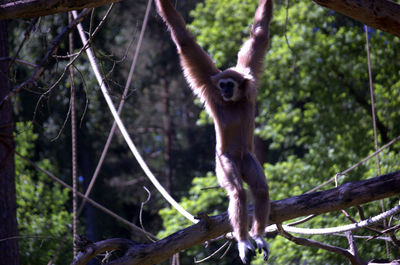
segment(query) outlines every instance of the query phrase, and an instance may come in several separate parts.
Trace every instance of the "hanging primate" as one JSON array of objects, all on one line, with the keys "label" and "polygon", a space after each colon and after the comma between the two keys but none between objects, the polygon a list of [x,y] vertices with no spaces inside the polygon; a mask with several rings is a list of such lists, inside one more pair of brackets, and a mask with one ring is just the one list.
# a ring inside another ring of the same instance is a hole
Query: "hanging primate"
[{"label": "hanging primate", "polygon": [[263,169],[253,153],[254,145],[253,135],[257,87],[262,69],[264,57],[269,41],[269,26],[272,16],[273,5],[272,0],[260,0],[255,15],[249,38],[238,53],[237,65],[223,71],[219,70],[205,51],[198,45],[193,37],[186,28],[184,20],[171,4],[169,0],[156,0],[158,11],[170,30],[172,38],[177,47],[182,67],[187,81],[194,92],[205,104],[207,110],[214,120],[216,135],[216,172],[219,184],[226,189],[229,199],[229,216],[238,244],[239,255],[243,263],[248,264],[255,253],[255,249],[249,239],[248,226],[248,218],[245,189],[243,187],[243,181],[247,182],[255,201],[253,224],[250,233],[255,242],[258,249],[264,251],[265,261],[268,257],[268,247],[263,238],[264,231],[268,220],[270,209],[269,191]]}]

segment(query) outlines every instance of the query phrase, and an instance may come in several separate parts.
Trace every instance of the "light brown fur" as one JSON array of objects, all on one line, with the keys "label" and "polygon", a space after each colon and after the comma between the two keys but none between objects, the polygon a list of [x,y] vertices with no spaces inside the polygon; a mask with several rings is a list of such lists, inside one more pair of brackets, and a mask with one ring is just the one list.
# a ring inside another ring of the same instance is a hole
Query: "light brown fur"
[{"label": "light brown fur", "polygon": [[[239,52],[237,65],[224,71],[219,70],[205,51],[199,46],[186,28],[184,21],[171,4],[169,0],[156,0],[159,13],[169,28],[173,40],[176,44],[184,74],[194,93],[203,100],[208,111],[214,120],[216,135],[216,173],[220,185],[225,188],[230,199],[228,210],[232,226],[239,244],[239,252],[244,263],[248,262],[247,255],[248,249],[253,252],[254,248],[248,240],[248,232],[246,196],[242,181],[247,182],[255,200],[255,210],[251,234],[256,241],[258,247],[263,249],[267,258],[268,254],[267,246],[262,236],[269,217],[270,205],[268,189],[263,169],[255,157],[253,147],[254,140],[253,135],[257,87],[262,69],[264,57],[269,41],[269,24],[272,17],[272,0],[261,0],[256,11],[250,37],[244,44]],[[233,92],[234,97],[228,99],[224,97],[221,87],[217,85],[220,80],[234,83],[239,87]]]}]

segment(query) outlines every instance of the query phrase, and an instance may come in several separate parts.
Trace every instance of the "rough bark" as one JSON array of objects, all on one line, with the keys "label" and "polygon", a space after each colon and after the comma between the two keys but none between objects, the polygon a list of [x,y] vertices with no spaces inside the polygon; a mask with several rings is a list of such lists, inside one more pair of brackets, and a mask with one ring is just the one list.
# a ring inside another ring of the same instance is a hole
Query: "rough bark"
[{"label": "rough bark", "polygon": [[[336,211],[350,207],[392,196],[396,196],[400,194],[400,170],[389,174],[380,176],[366,180],[348,183],[334,189],[302,195],[278,201],[272,202],[271,211],[270,223],[278,223],[295,218],[312,214],[319,214]],[[129,265],[138,264],[144,265],[159,263],[180,251],[223,235],[231,231],[231,228],[227,214],[225,213],[218,215],[201,219],[199,223],[186,228],[152,244],[138,244],[131,242],[122,244],[128,249],[125,256],[109,264]],[[85,264],[92,257],[106,250],[110,250],[106,240],[88,246],[85,251],[78,254],[77,258],[72,264],[77,265]],[[109,244],[113,245],[117,239],[112,239]],[[123,248],[119,244],[118,249]]]},{"label": "rough bark", "polygon": [[120,0],[54,0],[6,0],[0,1],[0,19],[24,18],[28,18],[44,16],[53,14],[75,10],[80,10],[86,8],[92,8],[112,3],[122,1]]},{"label": "rough bark", "polygon": [[312,0],[316,3],[324,7],[331,9],[362,23],[370,27],[384,31],[394,35],[400,38],[400,6],[398,3],[388,0],[316,0]]},{"label": "rough bark", "polygon": [[[0,113],[0,264],[17,265],[19,262],[18,243],[16,237],[18,233],[16,215],[15,173],[14,166],[14,153],[13,130],[13,126],[12,107],[10,101],[0,107]],[[8,71],[9,61],[0,61],[0,98],[2,98],[9,92],[10,88]],[[7,26],[7,21],[0,21],[0,57],[9,57]]]}]

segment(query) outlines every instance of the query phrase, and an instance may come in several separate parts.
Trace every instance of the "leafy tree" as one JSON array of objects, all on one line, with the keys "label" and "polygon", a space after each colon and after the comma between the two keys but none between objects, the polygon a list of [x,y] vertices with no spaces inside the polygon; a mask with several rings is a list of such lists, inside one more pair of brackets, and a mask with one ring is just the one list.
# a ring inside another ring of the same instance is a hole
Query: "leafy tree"
[{"label": "leafy tree", "polygon": [[[16,171],[17,209],[17,217],[21,240],[19,240],[21,264],[47,264],[52,257],[57,251],[58,245],[63,239],[68,230],[72,220],[72,216],[67,210],[66,206],[68,199],[68,190],[53,182],[44,174],[33,169],[31,165],[25,160],[17,155],[15,159]],[[23,156],[33,159],[34,152],[36,141],[38,136],[32,132],[32,125],[28,123],[17,123],[15,138],[17,144],[16,148],[17,152]],[[72,257],[72,252],[71,245],[72,239],[69,232],[67,235],[68,244],[56,261],[67,260]],[[54,172],[54,167],[49,159],[39,159],[36,163],[42,168]]]}]

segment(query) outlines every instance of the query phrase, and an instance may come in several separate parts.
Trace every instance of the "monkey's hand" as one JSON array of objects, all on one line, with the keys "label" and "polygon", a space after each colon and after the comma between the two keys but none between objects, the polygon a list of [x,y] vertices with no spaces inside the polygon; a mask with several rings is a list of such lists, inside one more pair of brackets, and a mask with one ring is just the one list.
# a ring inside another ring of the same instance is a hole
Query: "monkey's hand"
[{"label": "monkey's hand", "polygon": [[268,245],[265,240],[264,240],[262,236],[256,235],[258,236],[253,236],[253,238],[255,242],[259,252],[261,255],[262,249],[264,252],[264,260],[267,261],[269,256],[269,250]]},{"label": "monkey's hand", "polygon": [[238,242],[238,246],[239,256],[244,264],[250,264],[250,263],[252,259],[255,255],[256,253],[254,247],[249,240],[248,238],[247,240]]}]

